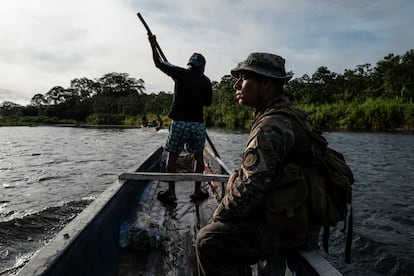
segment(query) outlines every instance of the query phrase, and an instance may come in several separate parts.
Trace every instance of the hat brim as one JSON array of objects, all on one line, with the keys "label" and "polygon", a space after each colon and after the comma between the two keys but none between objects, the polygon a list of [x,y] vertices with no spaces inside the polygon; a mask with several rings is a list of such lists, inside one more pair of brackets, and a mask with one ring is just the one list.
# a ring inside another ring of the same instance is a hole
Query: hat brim
[{"label": "hat brim", "polygon": [[289,81],[293,76],[288,74],[285,76],[277,76],[273,73],[265,70],[259,70],[256,68],[250,66],[242,65],[240,66],[238,66],[231,70],[231,75],[234,77],[238,78],[241,71],[246,71],[253,72],[257,74],[264,75],[264,76],[280,80],[285,82],[285,83]]}]

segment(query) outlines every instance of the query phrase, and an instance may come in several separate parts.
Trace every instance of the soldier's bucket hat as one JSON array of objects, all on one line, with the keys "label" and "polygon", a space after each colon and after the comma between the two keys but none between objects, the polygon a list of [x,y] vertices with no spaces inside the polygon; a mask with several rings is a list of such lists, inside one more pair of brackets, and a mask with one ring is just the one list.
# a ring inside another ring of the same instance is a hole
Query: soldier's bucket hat
[{"label": "soldier's bucket hat", "polygon": [[254,72],[258,74],[273,78],[280,80],[286,84],[292,77],[292,75],[286,73],[285,66],[285,59],[280,56],[268,53],[255,52],[248,55],[247,59],[241,62],[233,69],[231,71],[232,76],[237,78],[242,70]]}]

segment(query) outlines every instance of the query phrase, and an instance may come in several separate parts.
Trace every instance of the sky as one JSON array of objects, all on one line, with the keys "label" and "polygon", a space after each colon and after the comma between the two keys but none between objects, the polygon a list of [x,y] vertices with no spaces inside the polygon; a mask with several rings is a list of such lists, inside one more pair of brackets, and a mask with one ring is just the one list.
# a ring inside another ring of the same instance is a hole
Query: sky
[{"label": "sky", "polygon": [[345,69],[355,69],[357,65],[369,63],[374,66],[388,54],[401,55],[414,48],[414,0],[267,0],[250,1],[242,0],[177,0],[173,1],[163,0],[15,0],[2,2],[0,10],[0,102],[9,101],[27,106],[34,94],[45,94],[55,86],[70,87],[70,81],[76,78],[98,79],[108,73],[128,73],[130,77],[144,80],[146,93],[173,92],[173,80],[154,67],[145,28],[136,15],[140,12],[151,29],[169,62],[184,68],[193,52],[203,53],[207,61],[205,73],[212,81],[219,81],[252,52],[267,52],[280,55],[286,59],[286,70],[294,72],[294,77],[301,77],[305,74],[311,75],[321,66],[326,66],[332,72],[343,73]]}]

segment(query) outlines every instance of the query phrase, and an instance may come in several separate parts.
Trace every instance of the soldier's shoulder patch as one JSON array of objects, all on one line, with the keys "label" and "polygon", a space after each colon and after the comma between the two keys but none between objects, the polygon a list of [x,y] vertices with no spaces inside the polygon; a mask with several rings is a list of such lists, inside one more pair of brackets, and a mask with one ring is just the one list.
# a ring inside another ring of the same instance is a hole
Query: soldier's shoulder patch
[{"label": "soldier's shoulder patch", "polygon": [[254,167],[257,164],[258,158],[257,154],[257,150],[255,149],[249,148],[243,155],[243,165],[246,169],[250,169]]}]

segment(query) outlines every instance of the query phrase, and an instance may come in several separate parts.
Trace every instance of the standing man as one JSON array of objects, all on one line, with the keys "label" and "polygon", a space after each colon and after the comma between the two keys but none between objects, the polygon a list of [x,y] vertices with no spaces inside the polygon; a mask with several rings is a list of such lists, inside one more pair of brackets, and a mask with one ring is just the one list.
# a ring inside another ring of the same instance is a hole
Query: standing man
[{"label": "standing man", "polygon": [[[204,74],[206,61],[202,54],[194,53],[190,58],[186,68],[182,68],[171,64],[162,59],[157,49],[156,37],[153,35],[149,35],[149,40],[151,45],[155,66],[174,80],[175,84],[173,101],[170,109],[169,116],[172,120],[169,134],[165,148],[168,153],[166,171],[172,173],[176,172],[176,163],[180,153],[184,150],[184,145],[191,154],[192,152],[195,162],[194,171],[201,174],[204,170],[203,149],[204,150],[206,130],[203,118],[203,107],[211,105],[212,99],[212,88],[211,81]],[[169,182],[169,186],[168,190],[158,194],[158,199],[163,202],[168,203],[176,201],[175,186],[175,182]],[[201,182],[196,181],[194,193],[190,196],[192,201],[200,201],[208,198],[208,192],[201,190]]]},{"label": "standing man", "polygon": [[306,160],[310,144],[309,138],[297,121],[287,114],[274,112],[282,107],[294,110],[301,120],[306,120],[305,113],[294,107],[284,93],[284,86],[292,76],[285,72],[285,60],[280,56],[268,53],[252,53],[230,72],[237,80],[234,87],[238,104],[254,108],[254,118],[240,168],[231,175],[227,183],[226,194],[214,212],[212,223],[207,225],[198,232],[196,243],[199,275],[243,275],[246,267],[268,257],[275,252],[283,252],[287,248],[303,248],[319,234],[319,226],[311,226],[308,220],[306,198],[308,194],[307,185],[299,166]]}]

